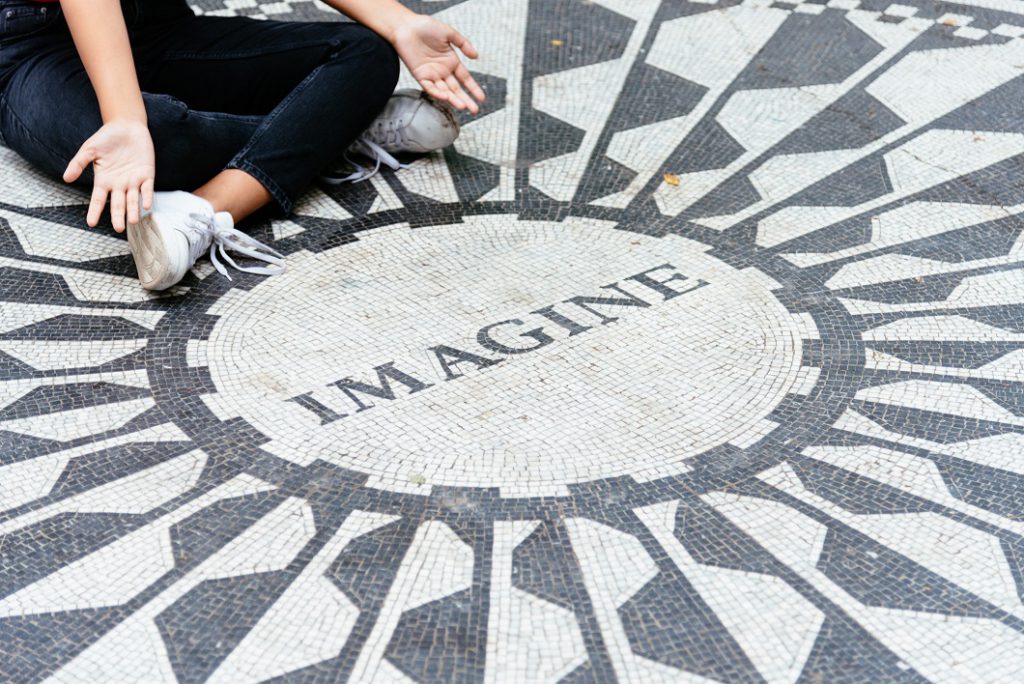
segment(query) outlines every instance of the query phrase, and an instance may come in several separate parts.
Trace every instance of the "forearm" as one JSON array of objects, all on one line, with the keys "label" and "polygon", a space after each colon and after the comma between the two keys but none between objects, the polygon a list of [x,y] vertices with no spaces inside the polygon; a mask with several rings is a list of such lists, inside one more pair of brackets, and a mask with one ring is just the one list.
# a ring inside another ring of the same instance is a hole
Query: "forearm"
[{"label": "forearm", "polygon": [[91,82],[99,103],[102,117],[105,123],[117,120],[130,120],[146,123],[146,114],[136,72],[126,27],[119,0],[61,0],[61,5],[77,49]]},{"label": "forearm", "polygon": [[395,0],[321,0],[326,4],[371,29],[390,42],[394,43],[394,35],[395,29],[416,14]]}]

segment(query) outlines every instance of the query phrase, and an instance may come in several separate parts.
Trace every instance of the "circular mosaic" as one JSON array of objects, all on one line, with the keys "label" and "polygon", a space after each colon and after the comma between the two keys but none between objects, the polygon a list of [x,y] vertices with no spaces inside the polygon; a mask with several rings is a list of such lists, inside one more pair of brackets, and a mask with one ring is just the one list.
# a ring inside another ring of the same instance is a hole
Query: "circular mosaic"
[{"label": "circular mosaic", "polygon": [[[778,285],[754,269],[738,270],[706,254],[706,246],[678,236],[652,237],[619,230],[610,222],[569,218],[562,222],[517,221],[514,215],[469,216],[464,224],[410,228],[399,224],[360,233],[358,241],[313,254],[303,251],[290,256],[288,273],[210,307],[218,322],[194,350],[207,360],[216,395],[207,401],[219,416],[237,415],[270,439],[264,449],[303,466],[319,459],[368,474],[374,486],[416,491],[409,475],[437,485],[494,487],[520,495],[562,493],[566,484],[628,474],[643,481],[686,471],[685,460],[726,442],[752,443],[775,425],[765,419],[801,378],[802,338],[811,332],[770,293]],[[658,425],[657,435],[637,433],[640,425]]]},{"label": "circular mosaic", "polygon": [[[406,4],[454,24],[482,50],[472,68],[489,99],[452,147],[356,185],[312,188],[289,217],[245,227],[287,256],[288,272],[270,279],[237,272],[229,282],[202,260],[176,289],[157,296],[139,288],[124,239],[83,225],[86,196],[41,176],[0,146],[0,677],[3,681],[436,681],[1009,682],[1024,668],[1024,191],[1023,186],[1024,14],[1009,0],[976,6],[866,0],[776,2],[415,0]],[[200,12],[280,19],[332,19],[311,2],[197,0]]]}]

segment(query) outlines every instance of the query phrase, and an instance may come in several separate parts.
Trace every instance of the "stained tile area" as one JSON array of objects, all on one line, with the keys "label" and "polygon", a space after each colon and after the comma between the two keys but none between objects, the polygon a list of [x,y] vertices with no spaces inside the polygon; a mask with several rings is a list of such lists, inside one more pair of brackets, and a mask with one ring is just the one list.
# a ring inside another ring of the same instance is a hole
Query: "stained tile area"
[{"label": "stained tile area", "polygon": [[[239,273],[229,282],[202,262],[173,290],[157,296],[141,290],[123,237],[84,226],[86,196],[42,176],[0,146],[0,681],[198,681],[507,682],[1017,682],[1024,667],[1024,10],[1018,0],[793,0],[424,0],[408,4],[458,26],[481,50],[471,68],[490,98],[452,147],[355,186],[312,188],[289,217],[249,225],[248,231],[287,255],[289,271],[272,279]],[[334,20],[328,8],[309,1],[197,0],[197,13],[294,20]]]}]

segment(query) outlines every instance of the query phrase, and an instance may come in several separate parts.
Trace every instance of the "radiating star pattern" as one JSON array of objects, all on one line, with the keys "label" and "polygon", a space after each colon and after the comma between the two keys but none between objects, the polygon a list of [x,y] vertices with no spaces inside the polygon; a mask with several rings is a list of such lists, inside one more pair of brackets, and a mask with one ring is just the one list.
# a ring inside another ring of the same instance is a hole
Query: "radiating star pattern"
[{"label": "radiating star pattern", "polygon": [[[204,259],[175,289],[155,294],[140,289],[124,237],[84,226],[86,195],[38,173],[4,146],[0,154],[0,681],[703,682],[1014,682],[1024,670],[1024,124],[1024,11],[1016,0],[938,3],[915,0],[418,0],[407,5],[457,26],[482,52],[470,66],[489,98],[452,147],[356,185],[313,187],[288,217],[250,225],[249,232],[288,255],[286,275],[221,278]],[[333,21],[332,9],[309,1],[196,0],[197,14]]]}]

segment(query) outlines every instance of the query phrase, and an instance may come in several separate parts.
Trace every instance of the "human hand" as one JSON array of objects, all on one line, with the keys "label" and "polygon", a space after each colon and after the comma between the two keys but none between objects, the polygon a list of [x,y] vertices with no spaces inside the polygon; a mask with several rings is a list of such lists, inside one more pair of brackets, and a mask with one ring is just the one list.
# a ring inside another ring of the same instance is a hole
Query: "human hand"
[{"label": "human hand", "polygon": [[151,136],[146,125],[140,121],[118,120],[106,123],[84,143],[69,163],[63,175],[64,182],[76,181],[88,165],[92,163],[94,178],[92,195],[87,215],[87,224],[92,228],[98,224],[109,194],[111,220],[116,232],[124,232],[126,213],[128,223],[137,223],[140,219],[140,196],[144,210],[152,207],[155,172],[155,154]]},{"label": "human hand", "polygon": [[[480,110],[477,101],[482,103],[485,99],[484,92],[472,77],[455,52],[456,47],[467,57],[474,59],[478,58],[478,52],[468,40],[453,28],[429,16],[416,14],[395,29],[392,42],[399,56],[408,68],[411,74],[429,95],[440,101],[445,101],[460,110],[467,109],[475,114]],[[467,95],[463,87],[474,97]]]}]

